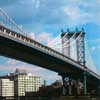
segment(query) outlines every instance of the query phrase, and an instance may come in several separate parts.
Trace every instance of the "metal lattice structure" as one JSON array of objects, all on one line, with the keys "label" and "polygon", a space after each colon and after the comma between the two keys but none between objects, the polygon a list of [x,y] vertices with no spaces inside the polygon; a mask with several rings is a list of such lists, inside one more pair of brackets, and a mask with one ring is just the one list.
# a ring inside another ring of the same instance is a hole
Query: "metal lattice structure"
[{"label": "metal lattice structure", "polygon": [[85,37],[85,33],[82,29],[82,31],[68,32],[63,32],[63,30],[61,35],[62,41],[62,53],[70,58],[71,56],[72,51],[71,53],[71,46],[73,46],[69,44],[71,44],[71,40],[72,38],[74,42],[75,40],[76,51],[77,55],[76,53],[77,56],[76,59],[77,57],[76,61],[80,64],[84,66],[85,66],[85,42],[84,41]]},{"label": "metal lattice structure", "polygon": [[81,34],[80,39],[77,40],[77,61],[84,66],[85,66],[85,44],[84,40],[85,36],[85,32],[82,32],[82,36]]},{"label": "metal lattice structure", "polygon": [[[62,31],[61,38],[62,38],[62,53],[67,56],[70,57],[70,41],[69,41],[66,43],[67,40],[69,40],[70,37],[68,35],[66,35],[67,34],[67,32],[64,32]],[[65,45],[69,45],[65,47]],[[66,36],[65,35],[66,35]]]}]

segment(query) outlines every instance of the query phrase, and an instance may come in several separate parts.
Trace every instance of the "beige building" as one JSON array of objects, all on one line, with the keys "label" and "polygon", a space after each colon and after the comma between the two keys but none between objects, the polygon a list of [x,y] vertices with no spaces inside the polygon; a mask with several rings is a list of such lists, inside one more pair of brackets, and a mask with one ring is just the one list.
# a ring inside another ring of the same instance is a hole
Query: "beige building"
[{"label": "beige building", "polygon": [[40,76],[36,76],[29,74],[17,74],[14,79],[15,91],[15,96],[25,96],[25,93],[28,92],[35,92],[39,90],[39,87],[41,87],[41,77]]},{"label": "beige building", "polygon": [[14,97],[14,82],[9,79],[0,79],[0,96],[5,97]]}]

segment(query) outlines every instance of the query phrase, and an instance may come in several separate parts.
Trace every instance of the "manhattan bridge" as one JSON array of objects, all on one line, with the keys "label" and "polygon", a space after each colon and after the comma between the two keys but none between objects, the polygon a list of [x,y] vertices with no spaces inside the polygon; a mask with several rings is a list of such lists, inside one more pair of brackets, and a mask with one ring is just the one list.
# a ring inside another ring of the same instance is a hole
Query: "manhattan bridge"
[{"label": "manhattan bridge", "polygon": [[[83,82],[84,86],[84,96],[92,90],[95,90],[97,91],[100,86],[100,76],[97,71],[91,55],[91,52],[89,51],[88,42],[85,31],[83,28],[80,30],[76,29],[75,31],[69,31],[69,28],[67,31],[61,30],[61,33],[52,41],[47,45],[44,45],[38,42],[34,39],[31,39],[26,32],[23,31],[8,15],[3,9],[0,9],[0,55],[18,60],[32,64],[37,65],[43,68],[45,68],[49,70],[57,72],[58,74],[62,76],[63,82],[63,88],[66,86],[64,85],[67,79],[72,80],[80,80]],[[96,70],[95,71],[91,70],[91,68]]]}]

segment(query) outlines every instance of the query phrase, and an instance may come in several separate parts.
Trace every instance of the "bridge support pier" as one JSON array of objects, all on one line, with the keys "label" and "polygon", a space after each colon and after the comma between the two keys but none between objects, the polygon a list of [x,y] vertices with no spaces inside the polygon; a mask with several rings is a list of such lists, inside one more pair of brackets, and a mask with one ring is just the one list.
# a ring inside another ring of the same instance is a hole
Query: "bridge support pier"
[{"label": "bridge support pier", "polygon": [[61,74],[63,83],[62,91],[62,95],[67,95],[68,91],[66,88],[67,84],[66,85],[66,80],[65,79],[67,78],[66,75],[63,74],[62,76]]},{"label": "bridge support pier", "polygon": [[70,75],[64,74],[60,74],[62,77],[63,84],[62,91],[62,95],[72,95],[72,79]]},{"label": "bridge support pier", "polygon": [[[65,74],[60,74],[62,77],[63,84],[62,91],[62,95],[76,96],[85,95],[87,95],[87,79],[86,74],[85,72],[83,78],[85,78],[81,80],[80,77],[72,77],[71,75]],[[83,81],[82,82],[82,80],[83,80]]]}]

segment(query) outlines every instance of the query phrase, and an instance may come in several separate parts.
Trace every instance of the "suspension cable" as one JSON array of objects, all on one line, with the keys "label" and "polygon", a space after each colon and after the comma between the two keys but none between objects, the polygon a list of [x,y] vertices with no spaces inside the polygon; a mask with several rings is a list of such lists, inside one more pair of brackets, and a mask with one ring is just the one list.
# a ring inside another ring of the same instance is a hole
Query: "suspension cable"
[{"label": "suspension cable", "polygon": [[0,11],[7,19],[8,20],[16,27],[16,30],[17,28],[19,32],[24,33],[24,35],[27,33],[25,32],[16,24],[14,20],[11,19],[13,18],[10,18],[6,12],[2,9],[0,7]]},{"label": "suspension cable", "polygon": [[[90,62],[93,66],[94,67],[96,72],[98,73],[97,67],[96,66],[93,60],[93,58],[91,54],[92,54],[90,49],[88,45],[88,41],[86,37],[86,42],[85,40],[87,50],[85,51],[87,51],[90,58]],[[88,65],[87,66],[88,68]]]}]

